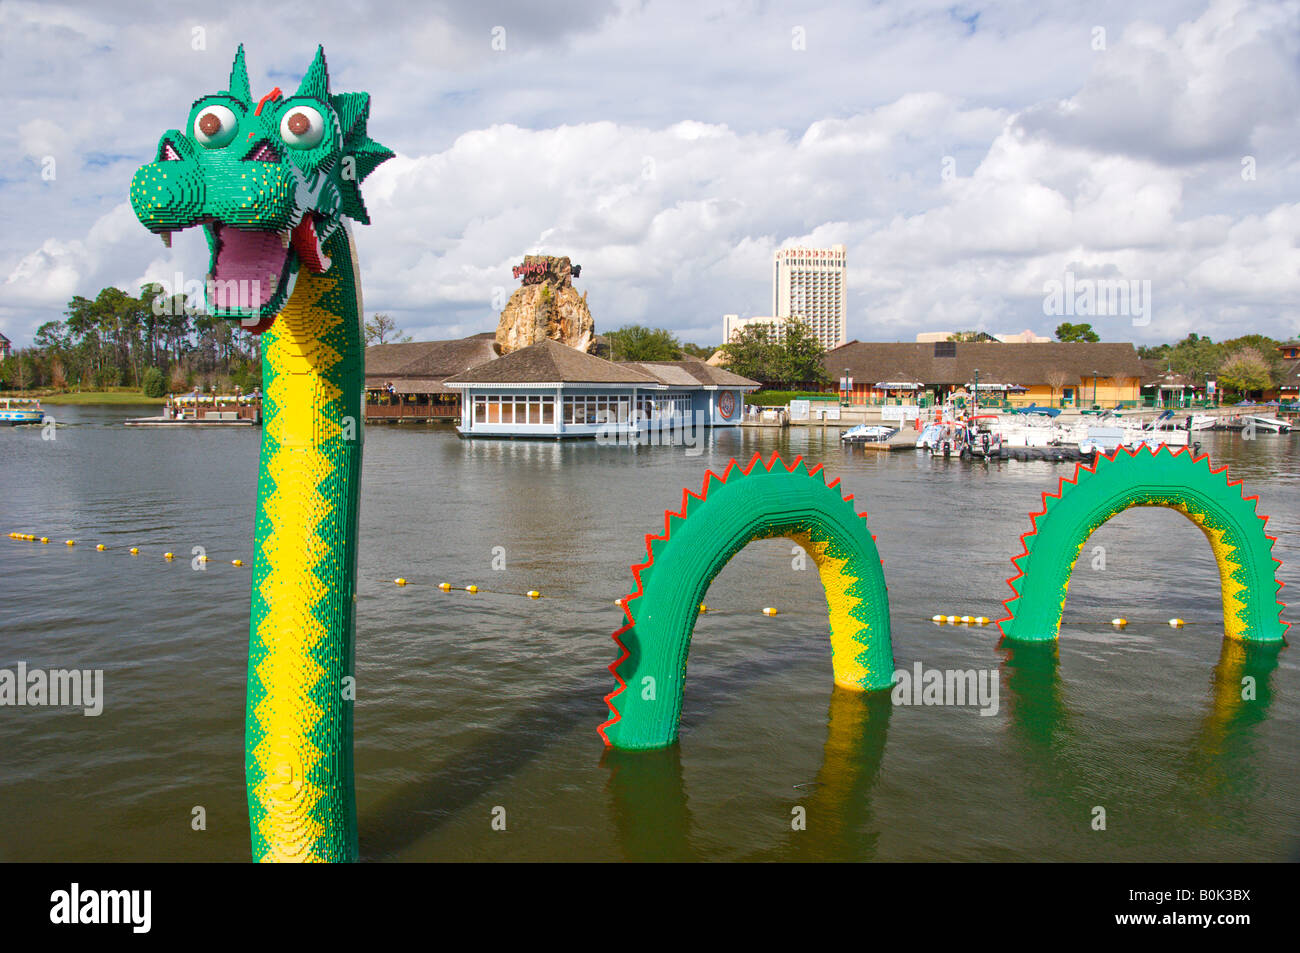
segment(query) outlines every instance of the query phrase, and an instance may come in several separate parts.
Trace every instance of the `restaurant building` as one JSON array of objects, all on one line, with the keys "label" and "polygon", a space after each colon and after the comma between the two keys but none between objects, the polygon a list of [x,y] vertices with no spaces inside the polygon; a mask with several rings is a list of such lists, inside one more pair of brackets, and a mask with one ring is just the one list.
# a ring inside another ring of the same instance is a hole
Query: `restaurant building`
[{"label": "restaurant building", "polygon": [[366,422],[426,422],[438,420],[453,422],[461,417],[460,392],[444,384],[449,377],[497,358],[494,333],[487,332],[455,340],[379,344],[366,348]]},{"label": "restaurant building", "polygon": [[459,433],[466,437],[529,437],[563,439],[606,435],[619,437],[682,426],[737,426],[742,420],[744,394],[758,388],[759,383],[694,359],[664,362],[612,362],[547,339],[470,369],[444,382],[461,394]]},{"label": "restaurant building", "polygon": [[867,343],[854,341],[827,352],[822,363],[834,383],[830,389],[839,390],[852,404],[913,403],[921,398],[940,402],[957,393],[973,394],[977,376],[981,403],[1087,408],[1095,405],[1108,408],[1140,405],[1143,380],[1150,374],[1131,343],[1022,343],[940,342]]}]

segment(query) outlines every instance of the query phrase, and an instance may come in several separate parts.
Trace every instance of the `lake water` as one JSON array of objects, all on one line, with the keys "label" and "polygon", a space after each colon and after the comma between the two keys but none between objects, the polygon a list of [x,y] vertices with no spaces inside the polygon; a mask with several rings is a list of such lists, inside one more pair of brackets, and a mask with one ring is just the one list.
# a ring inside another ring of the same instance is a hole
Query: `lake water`
[{"label": "lake water", "polygon": [[[443,429],[369,427],[366,432],[357,635],[356,772],[361,851],[365,860],[715,859],[994,860],[1274,860],[1295,858],[1300,837],[1300,660],[1295,648],[1241,654],[1223,643],[1217,567],[1201,532],[1172,510],[1128,510],[1101,528],[1088,545],[1106,547],[1104,572],[1079,559],[1058,652],[999,648],[997,627],[933,625],[934,613],[997,616],[1028,514],[1074,465],[1012,462],[987,465],[841,449],[834,431],[718,431],[697,456],[679,447],[600,447],[591,443],[465,442]],[[163,431],[119,426],[144,408],[62,408],[55,441],[30,428],[0,431],[0,530],[51,536],[51,545],[0,539],[0,667],[104,669],[106,705],[97,719],[67,708],[0,708],[0,860],[247,860],[249,849],[242,752],[250,572],[259,430]],[[815,569],[796,570],[788,540],[752,543],[715,579],[694,636],[679,745],[659,753],[607,754],[598,735],[622,613],[612,601],[628,592],[649,533],[709,469],[772,450],[824,464],[869,515],[889,580],[896,666],[994,670],[1001,704],[991,718],[972,707],[906,707],[833,689],[823,596]],[[1205,435],[1204,446],[1259,498],[1290,586],[1300,557],[1300,437]],[[1257,702],[1230,703],[1244,673],[1258,678]],[[483,587],[477,595],[437,590],[440,581]],[[194,545],[212,557],[204,572],[190,568]],[[206,809],[207,830],[191,830],[193,807]],[[806,809],[806,830],[792,830],[793,808]],[[492,830],[495,807],[506,809],[507,830]],[[1092,829],[1096,806],[1106,809],[1106,830]],[[1105,623],[1117,615],[1133,620],[1123,633]]]}]

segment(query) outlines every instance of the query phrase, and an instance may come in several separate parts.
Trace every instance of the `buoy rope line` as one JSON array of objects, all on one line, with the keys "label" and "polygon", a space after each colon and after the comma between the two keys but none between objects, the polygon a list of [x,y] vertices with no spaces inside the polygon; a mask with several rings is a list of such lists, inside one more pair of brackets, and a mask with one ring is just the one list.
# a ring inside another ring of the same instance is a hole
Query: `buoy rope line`
[{"label": "buoy rope line", "polygon": [[[370,581],[382,581],[385,585],[418,590],[433,588],[443,592],[465,592],[472,595],[501,596],[511,599],[546,600],[558,605],[597,608],[608,605],[623,612],[626,596],[606,602],[563,594],[559,596],[545,595],[539,590],[520,591],[468,584],[458,585],[445,582],[418,582],[406,577],[389,578],[374,575],[369,577]],[[1142,618],[1129,617],[1101,619],[1077,617],[1063,619],[1061,624],[1077,627],[1116,627],[1156,625],[1180,628],[1219,625],[1222,619]],[[822,618],[825,612],[815,607],[795,608],[763,607],[757,610],[737,607],[719,607],[701,603],[701,614],[732,616],[759,614],[767,617]],[[924,619],[938,625],[981,627],[995,624],[995,618],[989,615],[939,613]],[[248,563],[240,558],[216,560],[206,554],[195,556],[182,549],[161,550],[163,561],[171,562],[197,559],[208,566],[227,564],[237,568],[247,568]],[[122,554],[138,557],[149,555],[139,546],[126,547],[99,543],[93,547],[96,552]],[[58,542],[58,538],[10,531],[8,539],[53,544]],[[65,550],[85,549],[75,538],[63,540]]]}]

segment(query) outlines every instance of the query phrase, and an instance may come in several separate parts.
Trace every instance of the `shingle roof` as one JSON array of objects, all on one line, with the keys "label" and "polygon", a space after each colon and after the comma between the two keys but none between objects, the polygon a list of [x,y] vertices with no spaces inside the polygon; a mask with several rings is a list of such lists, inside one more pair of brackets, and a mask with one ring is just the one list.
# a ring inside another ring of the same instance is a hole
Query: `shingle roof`
[{"label": "shingle roof", "polygon": [[717,386],[760,387],[759,383],[721,368],[709,365],[703,361],[692,357],[674,361],[622,362],[629,366],[635,367],[650,374],[666,384],[676,386]]},{"label": "shingle roof", "polygon": [[470,369],[446,381],[449,386],[473,383],[537,383],[562,382],[585,383],[620,383],[657,385],[659,380],[644,371],[634,367],[613,363],[546,338],[530,346],[519,349],[497,359]]},{"label": "shingle roof", "polygon": [[367,380],[371,383],[383,383],[396,378],[418,379],[440,381],[497,358],[491,332],[453,340],[380,344],[367,347],[365,354]]},{"label": "shingle roof", "polygon": [[1131,343],[955,343],[955,357],[934,357],[935,343],[868,343],[853,341],[827,352],[823,360],[827,372],[837,380],[847,367],[855,383],[872,384],[882,381],[914,380],[929,385],[964,385],[972,381],[978,367],[981,382],[1031,385],[1050,385],[1046,377],[1054,371],[1064,372],[1073,381],[1096,374],[1104,378],[1144,377],[1145,369]]}]

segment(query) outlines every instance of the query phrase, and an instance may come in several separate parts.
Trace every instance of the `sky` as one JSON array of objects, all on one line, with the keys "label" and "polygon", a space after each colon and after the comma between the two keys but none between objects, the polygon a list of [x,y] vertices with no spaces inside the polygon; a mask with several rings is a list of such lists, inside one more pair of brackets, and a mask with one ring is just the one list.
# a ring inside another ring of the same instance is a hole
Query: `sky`
[{"label": "sky", "polygon": [[[24,347],[42,322],[61,318],[70,298],[115,285],[136,294],[144,281],[203,278],[208,250],[198,228],[177,234],[169,251],[134,219],[126,194],[135,169],[153,159],[161,133],[182,125],[195,98],[225,88],[236,45],[244,43],[255,98],[278,84],[291,92],[323,43],[334,90],[371,92],[370,134],[397,153],[362,185],[372,224],[355,228],[367,315],[384,311],[418,341],[493,331],[524,254],[570,255],[600,333],[634,322],[670,329],[686,342],[721,344],[722,314],[769,315],[773,253],[781,247],[847,245],[848,338],[869,341],[913,340],[918,331],[1052,332],[1061,321],[1089,321],[1105,340],[1158,344],[1194,332],[1221,339],[1252,332],[1293,338],[1300,328],[1300,2],[1112,2],[902,3],[622,2],[328,3],[0,2],[0,76],[8,93],[0,140],[0,332]],[[1127,303],[1103,296],[1073,316],[1050,290],[1110,281],[1134,293]]]}]

